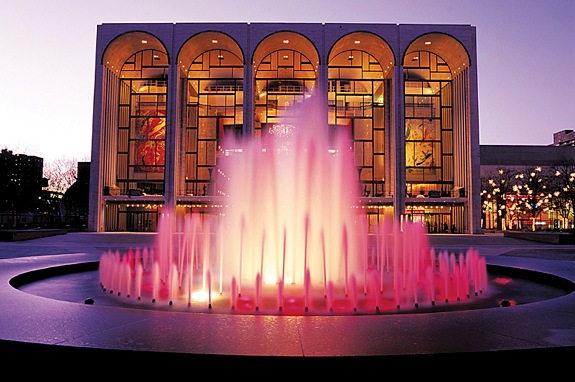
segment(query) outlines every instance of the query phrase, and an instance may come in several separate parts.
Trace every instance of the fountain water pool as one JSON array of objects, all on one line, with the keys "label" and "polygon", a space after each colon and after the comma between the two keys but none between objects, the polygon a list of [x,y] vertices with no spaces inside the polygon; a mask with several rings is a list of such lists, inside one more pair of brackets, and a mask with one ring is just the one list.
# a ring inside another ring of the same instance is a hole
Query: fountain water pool
[{"label": "fountain water pool", "polygon": [[385,218],[368,231],[366,214],[359,204],[359,184],[348,130],[331,131],[320,123],[316,112],[304,108],[304,116],[316,123],[310,124],[296,122],[276,125],[265,132],[260,140],[237,142],[229,138],[222,143],[218,173],[218,190],[225,205],[224,213],[211,215],[194,213],[177,217],[174,210],[166,209],[160,218],[157,242],[153,248],[137,248],[126,252],[110,251],[101,256],[99,274],[102,288],[120,296],[146,302],[164,301],[193,308],[239,313],[302,314],[344,314],[373,313],[442,302],[455,302],[482,293],[487,286],[486,261],[472,248],[461,254],[437,253],[429,246],[423,225],[407,221],[397,223]]},{"label": "fountain water pool", "polygon": [[[238,266],[237,273],[229,278],[228,262],[219,247],[212,247],[219,234],[202,231],[209,222],[200,223],[198,215],[192,215],[187,224],[195,224],[197,230],[171,233],[172,240],[167,240],[165,230],[160,235],[162,244],[157,247],[129,250],[121,255],[119,251],[110,251],[102,255],[99,268],[100,282],[104,290],[137,304],[187,306],[190,311],[215,311],[225,313],[256,313],[293,315],[314,314],[368,314],[467,301],[487,290],[487,274],[485,261],[473,248],[457,255],[443,251],[436,254],[434,249],[427,246],[422,227],[417,224],[406,224],[401,232],[395,226],[384,234],[385,227],[377,234],[368,239],[377,241],[374,251],[363,254],[362,268],[349,268],[337,277],[312,279],[312,272],[308,267],[302,277],[284,282],[279,269],[271,275],[259,272],[262,267],[242,273],[246,266]],[[321,274],[327,266],[320,262]],[[259,261],[265,263],[265,257],[260,255]]]}]

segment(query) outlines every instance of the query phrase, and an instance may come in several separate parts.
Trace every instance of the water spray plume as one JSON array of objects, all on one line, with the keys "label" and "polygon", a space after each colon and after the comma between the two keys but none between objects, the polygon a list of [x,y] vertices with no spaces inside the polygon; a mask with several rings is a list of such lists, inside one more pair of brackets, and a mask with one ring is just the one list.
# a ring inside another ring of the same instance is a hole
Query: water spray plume
[{"label": "water spray plume", "polygon": [[[385,215],[368,230],[368,217],[360,203],[360,186],[353,154],[353,141],[348,130],[328,127],[321,117],[321,110],[310,100],[280,127],[263,131],[260,139],[226,140],[221,143],[223,153],[218,162],[220,176],[215,184],[224,196],[222,214],[179,214],[164,209],[159,221],[157,242],[154,248],[137,249],[147,256],[134,256],[129,260],[115,252],[103,253],[100,264],[100,282],[104,288],[115,289],[124,295],[134,292],[144,301],[166,299],[172,304],[186,303],[190,311],[213,310],[236,313],[301,315],[318,314],[372,314],[408,306],[434,305],[440,297],[446,302],[463,297],[462,290],[478,292],[485,287],[486,262],[471,251],[457,258],[444,253],[434,256],[422,224],[405,221],[400,226]],[[208,303],[193,299],[197,291],[209,296]],[[124,264],[124,272],[117,270]]]}]

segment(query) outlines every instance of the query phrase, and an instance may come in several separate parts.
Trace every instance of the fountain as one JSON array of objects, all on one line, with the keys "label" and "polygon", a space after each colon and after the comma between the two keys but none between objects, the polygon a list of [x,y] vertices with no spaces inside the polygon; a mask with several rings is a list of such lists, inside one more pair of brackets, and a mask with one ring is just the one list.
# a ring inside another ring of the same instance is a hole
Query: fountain
[{"label": "fountain", "polygon": [[[99,274],[101,287],[110,293],[145,304],[163,304],[184,306],[191,311],[208,311],[296,315],[371,314],[461,301],[482,293],[487,288],[486,261],[472,248],[461,254],[437,253],[429,245],[423,225],[409,221],[395,222],[386,217],[369,229],[365,211],[360,204],[360,190],[349,131],[323,129],[318,108],[307,108],[308,100],[294,120],[279,124],[263,132],[260,141],[228,138],[222,142],[217,184],[224,210],[221,214],[189,214],[178,217],[174,210],[165,209],[160,219],[156,246],[149,248],[131,249],[125,253],[109,251],[101,256]],[[300,123],[304,115],[308,123]]]}]

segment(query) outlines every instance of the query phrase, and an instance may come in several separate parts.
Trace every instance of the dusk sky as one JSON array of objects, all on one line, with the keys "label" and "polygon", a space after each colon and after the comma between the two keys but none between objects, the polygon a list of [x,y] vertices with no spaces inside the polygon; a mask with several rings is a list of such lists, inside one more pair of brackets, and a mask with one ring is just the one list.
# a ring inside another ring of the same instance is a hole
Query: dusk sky
[{"label": "dusk sky", "polygon": [[106,23],[167,22],[283,22],[429,24],[468,24],[476,26],[479,93],[480,144],[485,145],[550,145],[556,131],[575,129],[574,109],[575,65],[575,0],[330,0],[292,0],[286,1],[236,0],[186,1],[174,0],[101,0],[95,1],[61,0],[43,1],[19,0],[2,0],[0,11],[0,46],[4,52],[0,64],[0,119],[0,149],[6,148],[14,152],[42,157],[47,161],[63,157],[84,161],[90,161],[95,62],[96,25]]}]

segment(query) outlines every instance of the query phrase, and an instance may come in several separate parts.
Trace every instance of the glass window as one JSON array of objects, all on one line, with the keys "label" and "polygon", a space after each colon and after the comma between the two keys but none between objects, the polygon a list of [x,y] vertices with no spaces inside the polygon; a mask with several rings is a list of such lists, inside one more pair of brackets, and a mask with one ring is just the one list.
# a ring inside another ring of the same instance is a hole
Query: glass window
[{"label": "glass window", "polygon": [[188,101],[186,105],[187,112],[184,124],[186,130],[184,147],[186,148],[185,191],[187,195],[210,195],[216,192],[212,171],[216,166],[226,131],[241,132],[243,120],[243,61],[231,51],[222,49],[209,49],[198,55],[189,67],[187,79]]},{"label": "glass window", "polygon": [[274,130],[265,129],[268,124],[281,123],[290,123],[295,115],[295,110],[294,106],[302,103],[304,99],[312,95],[316,80],[315,81],[316,71],[308,58],[299,52],[287,49],[283,49],[271,53],[262,60],[257,67],[255,83],[256,91],[255,101],[256,109],[254,118],[255,122],[255,137],[261,137],[264,130],[269,132]]},{"label": "glass window", "polygon": [[120,188],[122,194],[127,194],[130,190],[135,188],[147,194],[164,194],[164,169],[165,160],[167,77],[168,70],[167,57],[165,53],[152,49],[137,52],[125,61],[121,71],[120,102],[118,117],[118,166],[116,183]]},{"label": "glass window", "polygon": [[348,128],[352,134],[355,159],[355,163],[360,174],[360,182],[365,196],[383,196],[384,168],[384,143],[385,139],[384,120],[384,104],[383,71],[377,59],[368,52],[356,50],[345,50],[330,57],[328,72],[328,122],[335,128]]},{"label": "glass window", "polygon": [[[428,191],[441,191],[453,188],[453,178],[452,173],[453,163],[452,116],[450,82],[445,80],[444,74],[449,72],[444,61],[434,53],[419,51],[406,55],[405,68],[405,125],[406,157],[406,180],[414,189],[424,189]],[[437,81],[439,77],[442,81]]]}]

